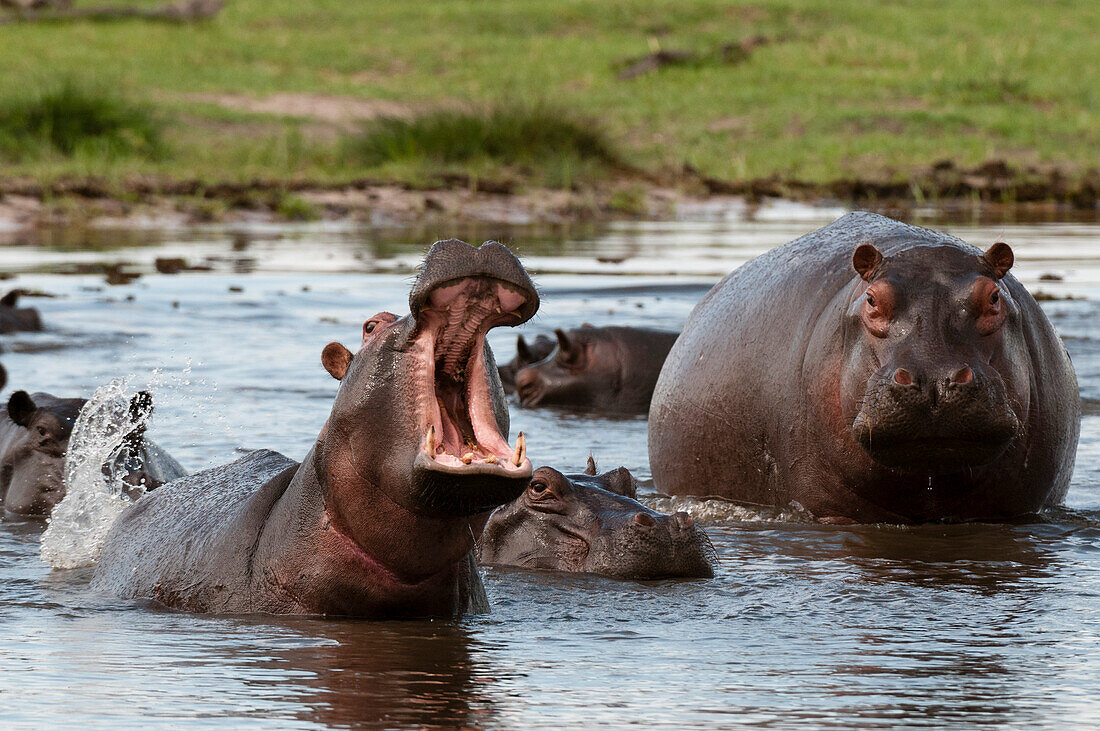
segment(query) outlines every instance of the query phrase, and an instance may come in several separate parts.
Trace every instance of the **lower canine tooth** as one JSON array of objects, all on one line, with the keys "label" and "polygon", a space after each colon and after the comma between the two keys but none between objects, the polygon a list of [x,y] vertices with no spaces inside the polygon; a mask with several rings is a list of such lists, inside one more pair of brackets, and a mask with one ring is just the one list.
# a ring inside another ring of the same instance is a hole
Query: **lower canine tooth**
[{"label": "lower canine tooth", "polygon": [[425,440],[425,449],[429,455],[434,457],[436,449],[436,441],[434,425],[430,425],[428,428]]},{"label": "lower canine tooth", "polygon": [[520,432],[517,438],[516,445],[512,457],[512,463],[517,467],[521,465],[525,458],[526,450],[526,441],[524,433]]}]

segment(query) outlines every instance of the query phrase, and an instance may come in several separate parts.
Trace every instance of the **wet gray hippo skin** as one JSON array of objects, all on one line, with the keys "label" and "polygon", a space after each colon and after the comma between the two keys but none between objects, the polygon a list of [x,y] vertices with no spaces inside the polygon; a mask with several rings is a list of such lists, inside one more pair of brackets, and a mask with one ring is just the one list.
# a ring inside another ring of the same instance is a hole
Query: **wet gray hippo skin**
[{"label": "wet gray hippo skin", "polygon": [[301,464],[273,452],[255,452],[227,466],[198,473],[150,493],[124,512],[109,534],[92,585],[126,598],[148,598],[192,612],[318,614],[372,617],[452,616],[489,608],[474,564],[472,520],[522,493],[532,475],[522,433],[513,448],[508,442],[508,414],[495,363],[484,337],[492,326],[521,324],[538,309],[537,292],[519,261],[501,244],[489,241],[477,249],[458,240],[435,243],[427,255],[410,296],[408,317],[382,313],[364,323],[362,345],[354,355],[338,343],[328,344],[321,357],[326,368],[341,383],[326,425]]},{"label": "wet gray hippo skin", "polygon": [[[62,399],[45,393],[35,393],[32,397],[22,390],[12,394],[5,408],[0,411],[0,497],[5,515],[38,518],[48,517],[53,508],[65,495],[64,478],[65,460],[73,427],[85,400],[77,398]],[[133,485],[141,484],[148,490],[187,473],[176,461],[146,437],[142,428],[128,434],[117,455],[115,469],[120,469],[125,481]],[[132,410],[140,406],[148,411],[153,408],[148,393],[142,392],[131,405]]]},{"label": "wet gray hippo skin", "polygon": [[720,281],[695,308],[661,375],[650,412],[649,453],[657,489],[670,494],[717,495],[751,504],[784,505],[797,500],[824,522],[901,522],[1009,520],[1032,514],[1063,499],[1071,477],[1080,425],[1080,401],[1075,374],[1063,345],[1034,299],[1008,271],[1014,260],[1009,246],[996,243],[985,253],[953,237],[867,213],[851,213],[828,226],[756,258]]},{"label": "wet gray hippo skin", "polygon": [[568,331],[556,330],[558,344],[554,351],[540,362],[523,368],[516,374],[516,387],[523,407],[558,406],[603,413],[642,414],[647,412],[655,385],[665,359],[677,337],[677,333],[643,328],[586,326]]},{"label": "wet gray hippo skin", "polygon": [[0,334],[27,331],[41,331],[43,328],[40,316],[36,308],[24,308],[18,307],[18,301],[23,292],[19,290],[12,290],[0,299]]},{"label": "wet gray hippo skin", "polygon": [[516,392],[515,377],[518,371],[524,367],[537,362],[549,356],[556,346],[556,340],[540,333],[532,342],[528,343],[522,335],[517,336],[517,343],[516,354],[511,361],[498,367],[499,374],[505,393],[511,394]]},{"label": "wet gray hippo skin", "polygon": [[680,511],[670,516],[650,510],[636,501],[637,482],[625,468],[597,475],[594,462],[590,461],[588,470],[582,475],[566,475],[546,466],[536,470],[526,491],[514,501],[495,510],[488,519],[479,542],[479,559],[484,563],[533,569],[595,573],[621,579],[651,579],[681,577],[713,577],[711,558],[713,551],[706,536],[689,515]]}]

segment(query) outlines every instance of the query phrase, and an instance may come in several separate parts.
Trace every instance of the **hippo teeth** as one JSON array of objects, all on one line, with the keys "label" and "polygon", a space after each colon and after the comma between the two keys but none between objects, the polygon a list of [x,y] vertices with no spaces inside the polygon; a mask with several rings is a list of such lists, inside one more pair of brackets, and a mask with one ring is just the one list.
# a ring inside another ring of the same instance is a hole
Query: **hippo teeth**
[{"label": "hippo teeth", "polygon": [[434,455],[436,451],[436,437],[434,425],[429,425],[425,440],[425,451],[430,455]]},{"label": "hippo teeth", "polygon": [[526,441],[524,432],[519,432],[511,461],[514,466],[520,466],[526,458]]}]

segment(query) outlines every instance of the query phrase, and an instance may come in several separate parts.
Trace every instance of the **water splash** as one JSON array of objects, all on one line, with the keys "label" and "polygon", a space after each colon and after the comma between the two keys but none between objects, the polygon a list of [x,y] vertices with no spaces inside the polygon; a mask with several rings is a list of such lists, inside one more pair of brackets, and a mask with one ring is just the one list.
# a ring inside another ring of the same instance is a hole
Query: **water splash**
[{"label": "water splash", "polygon": [[66,456],[64,480],[66,495],[53,510],[48,526],[41,539],[41,558],[54,568],[69,569],[92,565],[97,560],[111,526],[125,508],[142,495],[144,487],[127,485],[123,480],[128,471],[118,458],[127,435],[144,426],[150,412],[133,413],[129,405],[137,390],[131,387],[134,375],[111,382],[97,389],[80,412],[73,429]]},{"label": "water splash", "polygon": [[800,504],[793,501],[786,507],[750,507],[715,498],[708,499],[690,496],[654,496],[639,499],[649,508],[663,513],[686,512],[698,521],[710,523],[730,523],[745,522],[768,523],[816,523],[814,516]]}]

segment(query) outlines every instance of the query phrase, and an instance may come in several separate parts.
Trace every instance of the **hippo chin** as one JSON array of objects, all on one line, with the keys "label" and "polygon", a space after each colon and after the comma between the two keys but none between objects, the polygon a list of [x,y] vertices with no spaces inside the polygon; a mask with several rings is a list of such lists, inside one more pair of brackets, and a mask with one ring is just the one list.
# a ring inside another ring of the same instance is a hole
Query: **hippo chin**
[{"label": "hippo chin", "polygon": [[528,343],[522,335],[517,336],[516,354],[511,361],[498,367],[498,370],[503,387],[506,394],[511,394],[516,392],[515,378],[518,371],[527,366],[542,360],[551,354],[556,346],[556,340],[540,333],[532,342]]},{"label": "hippo chin", "polygon": [[566,475],[546,466],[536,470],[526,491],[514,501],[495,510],[488,519],[479,542],[479,558],[483,563],[532,569],[594,573],[620,579],[709,578],[713,576],[711,544],[687,513],[667,515],[650,510],[635,500],[637,483],[625,467],[598,475],[590,457],[589,468],[583,475]]},{"label": "hippo chin", "polygon": [[24,291],[16,289],[9,292],[0,299],[0,333],[5,334],[17,332],[34,332],[41,331],[43,327],[40,315],[37,309],[32,307],[18,307],[18,301]]},{"label": "hippo chin", "polygon": [[557,346],[550,355],[538,362],[520,369],[516,375],[516,388],[521,405],[528,408],[540,406],[557,406],[613,414],[643,414],[648,411],[652,394],[663,364],[677,337],[677,333],[643,328],[585,326],[572,330],[556,330]]},{"label": "hippo chin", "polygon": [[1010,246],[999,242],[983,252],[951,236],[866,213],[852,213],[826,227],[753,260],[718,283],[696,307],[663,369],[650,412],[649,453],[658,489],[673,494],[712,494],[754,504],[785,505],[795,499],[825,522],[893,522],[1009,520],[1033,514],[1064,499],[1072,472],[1080,426],[1080,399],[1073,367],[1051,324],[1033,298],[1009,272],[1014,260]]},{"label": "hippo chin", "polygon": [[369,617],[451,616],[489,608],[473,561],[471,520],[522,493],[532,474],[522,433],[514,448],[508,444],[508,412],[486,334],[493,326],[522,324],[539,306],[535,288],[519,261],[500,243],[487,242],[477,249],[455,239],[437,243],[429,250],[410,296],[410,316],[381,313],[365,322],[361,346],[355,354],[335,342],[323,349],[322,364],[341,382],[330,416],[318,439],[301,465],[273,452],[256,452],[234,463],[179,480],[148,495],[124,512],[109,534],[92,585],[127,598],[146,598],[191,611],[229,613],[327,614]]},{"label": "hippo chin", "polygon": [[[74,424],[86,401],[79,398],[61,399],[45,393],[27,394],[24,390],[12,393],[5,409],[0,412],[0,500],[6,515],[28,518],[46,518],[65,495],[64,477],[65,461]],[[187,474],[176,461],[145,436],[144,422],[152,410],[152,401],[148,392],[140,392],[130,403],[132,420],[142,425],[127,434],[112,463],[103,466],[104,474],[119,474],[126,484],[148,490]]]}]

